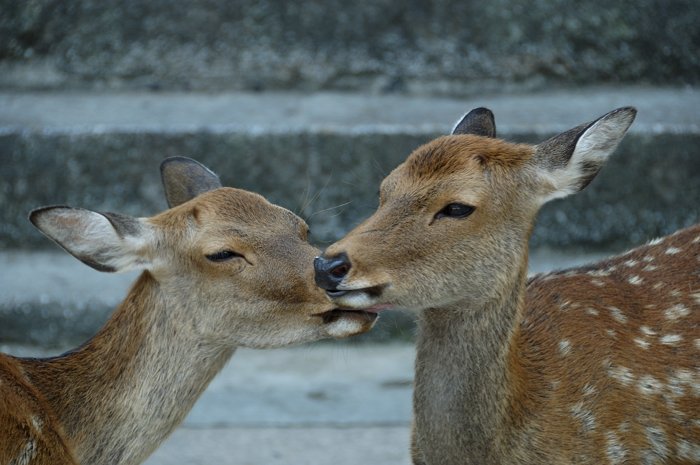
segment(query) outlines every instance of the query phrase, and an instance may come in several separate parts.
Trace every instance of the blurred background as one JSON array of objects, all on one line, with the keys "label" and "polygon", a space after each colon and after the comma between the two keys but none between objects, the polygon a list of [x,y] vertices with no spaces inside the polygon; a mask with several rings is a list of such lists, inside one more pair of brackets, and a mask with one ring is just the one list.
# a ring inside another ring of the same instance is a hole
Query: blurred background
[{"label": "blurred background", "polygon": [[[695,0],[549,0],[545,1],[385,0],[324,1],[264,0],[133,1],[0,0],[0,347],[22,353],[26,344],[54,351],[83,341],[105,322],[135,276],[108,276],[89,270],[38,233],[26,219],[29,210],[52,203],[150,217],[166,208],[157,167],[163,158],[177,155],[195,158],[219,174],[224,184],[254,191],[304,217],[312,228],[311,242],[324,249],[373,212],[381,179],[421,144],[444,133],[467,111],[480,105],[493,109],[500,138],[536,143],[626,104],[639,108],[638,118],[603,172],[582,194],[549,203],[539,215],[532,242],[532,271],[570,265],[625,249],[700,221],[700,4]],[[389,312],[363,341],[411,341],[413,328],[410,316]],[[410,362],[404,378],[381,381],[402,388],[407,403],[410,399]],[[386,422],[406,427],[411,415],[405,405],[399,419]],[[308,396],[324,405],[323,395]]]}]

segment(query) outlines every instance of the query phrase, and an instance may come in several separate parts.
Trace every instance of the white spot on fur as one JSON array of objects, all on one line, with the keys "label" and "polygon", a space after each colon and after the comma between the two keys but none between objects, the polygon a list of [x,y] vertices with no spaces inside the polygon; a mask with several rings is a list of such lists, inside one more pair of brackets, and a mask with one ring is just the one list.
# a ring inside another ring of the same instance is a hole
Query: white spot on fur
[{"label": "white spot on fur", "polygon": [[693,379],[693,374],[688,370],[676,370],[673,374],[669,376],[668,385],[668,389],[672,397],[682,397],[685,393],[685,386],[691,386],[694,384]]},{"label": "white spot on fur", "polygon": [[664,311],[666,318],[672,320],[676,320],[680,318],[688,316],[690,314],[690,310],[682,304],[677,304],[668,309]]},{"label": "white spot on fur", "polygon": [[657,269],[658,269],[658,267],[654,265],[649,265],[644,268],[643,267],[643,271],[653,271]]},{"label": "white spot on fur", "polygon": [[682,249],[674,247],[669,247],[665,252],[665,254],[672,255],[678,254],[678,253],[682,252]]},{"label": "white spot on fur", "polygon": [[647,336],[651,336],[656,335],[656,332],[655,332],[646,326],[642,326],[640,329],[643,334]]},{"label": "white spot on fur", "polygon": [[597,286],[601,287],[605,285],[604,283],[598,280],[591,280],[591,283]]},{"label": "white spot on fur", "polygon": [[568,355],[570,351],[570,342],[567,340],[563,340],[559,342],[559,351],[561,355]]},{"label": "white spot on fur", "polygon": [[682,340],[682,336],[680,335],[675,334],[672,334],[664,336],[661,339],[661,343],[667,345],[674,345]]},{"label": "white spot on fur", "polygon": [[693,244],[700,243],[700,236],[699,236],[695,238],[692,242]]},{"label": "white spot on fur", "polygon": [[34,415],[30,415],[30,420],[34,428],[37,432],[37,433],[41,433],[42,428],[43,424],[42,420]]},{"label": "white spot on fur", "polygon": [[608,307],[609,312],[610,311],[613,318],[620,323],[624,324],[627,323],[627,317],[623,314],[621,310],[616,307]]},{"label": "white spot on fur", "polygon": [[[669,450],[666,444],[667,441],[666,434],[662,431],[656,428],[650,427],[646,427],[646,433],[647,439],[651,447],[651,451],[648,452],[649,455],[649,459],[654,459],[652,460],[657,461],[662,458],[661,463],[663,463],[664,459],[668,457]],[[652,461],[647,463],[653,463]]]},{"label": "white spot on fur", "polygon": [[643,339],[634,339],[634,342],[638,344],[641,347],[647,350],[650,344],[649,342]]},{"label": "white spot on fur", "polygon": [[653,287],[654,290],[658,290],[660,288],[665,286],[666,285],[662,282],[657,282]]},{"label": "white spot on fur", "polygon": [[690,294],[690,298],[691,297],[696,300],[697,303],[700,304],[700,293],[693,293],[695,294]]},{"label": "white spot on fur", "polygon": [[37,455],[37,447],[35,441],[31,438],[24,446],[17,457],[9,462],[9,464],[14,465],[29,465]]},{"label": "white spot on fur", "polygon": [[589,275],[599,277],[606,277],[610,275],[610,272],[605,270],[593,270],[587,272]]},{"label": "white spot on fur", "polygon": [[684,439],[680,439],[677,443],[677,448],[680,458],[696,462],[700,462],[700,446],[696,444],[692,444]]},{"label": "white spot on fur", "polygon": [[648,255],[643,258],[643,261],[647,262],[651,262],[651,261],[655,260],[655,257],[653,256]]},{"label": "white spot on fur", "polygon": [[587,307],[586,312],[592,315],[599,315],[599,313],[596,309],[589,307]]},{"label": "white spot on fur", "polygon": [[638,264],[639,262],[635,260],[629,260],[623,263],[630,268]]},{"label": "white spot on fur", "polygon": [[572,406],[570,412],[573,418],[578,419],[582,422],[582,429],[585,433],[594,429],[595,429],[595,418],[593,414],[590,410],[586,409],[585,410],[582,402],[578,402]]},{"label": "white spot on fur", "polygon": [[624,386],[629,386],[635,379],[635,377],[629,369],[625,367],[619,366],[614,366],[609,368],[608,375],[615,379]]},{"label": "white spot on fur", "polygon": [[644,375],[639,378],[639,383],[638,387],[641,392],[646,395],[654,395],[660,393],[663,387],[662,383],[655,378],[649,375]]},{"label": "white spot on fur", "polygon": [[616,336],[616,331],[612,330],[613,329],[609,329],[605,331],[607,332],[607,333],[610,337],[615,338]]},{"label": "white spot on fur", "polygon": [[662,243],[664,239],[662,236],[661,238],[657,238],[653,240],[652,240],[647,244],[652,246],[654,245],[657,245]]},{"label": "white spot on fur", "polygon": [[596,388],[593,386],[589,384],[586,384],[584,387],[583,394],[584,396],[588,396],[592,395],[597,392]]},{"label": "white spot on fur", "polygon": [[634,275],[628,278],[628,282],[629,282],[634,285],[638,285],[642,283],[643,281],[644,280],[640,277],[636,275]]},{"label": "white spot on fur", "polygon": [[606,452],[608,460],[611,465],[616,465],[626,463],[626,457],[627,453],[617,435],[613,432],[609,432],[606,434],[607,438],[607,445]]}]

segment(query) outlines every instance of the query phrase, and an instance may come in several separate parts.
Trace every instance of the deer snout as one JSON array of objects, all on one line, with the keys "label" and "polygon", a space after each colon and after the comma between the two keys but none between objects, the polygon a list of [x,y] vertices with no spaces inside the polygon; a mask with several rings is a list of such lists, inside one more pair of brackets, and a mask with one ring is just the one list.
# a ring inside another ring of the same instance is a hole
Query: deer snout
[{"label": "deer snout", "polygon": [[350,261],[346,253],[343,252],[332,257],[327,258],[322,255],[315,257],[314,261],[315,275],[315,282],[320,288],[325,289],[327,294],[332,297],[339,297],[349,292],[337,289],[347,275],[351,267]]}]

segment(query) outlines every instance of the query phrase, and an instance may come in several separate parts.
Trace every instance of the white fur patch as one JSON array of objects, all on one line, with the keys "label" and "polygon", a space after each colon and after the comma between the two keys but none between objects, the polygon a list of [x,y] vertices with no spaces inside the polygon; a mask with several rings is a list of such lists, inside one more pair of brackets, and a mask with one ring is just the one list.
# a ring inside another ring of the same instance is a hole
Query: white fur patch
[{"label": "white fur patch", "polygon": [[664,311],[665,317],[670,320],[675,320],[684,317],[688,316],[690,314],[690,310],[686,306],[682,304],[677,304]]},{"label": "white fur patch", "polygon": [[643,334],[647,336],[651,336],[656,335],[656,332],[655,332],[646,326],[642,326],[640,329]]},{"label": "white fur patch", "polygon": [[561,355],[568,355],[570,351],[570,345],[571,347],[570,341],[566,340],[563,340],[559,342],[559,351]]},{"label": "white fur patch", "polygon": [[630,369],[620,366],[616,366],[614,367],[610,367],[607,374],[616,380],[624,386],[628,386],[635,381],[635,377],[632,373]]},{"label": "white fur patch", "polygon": [[677,334],[672,334],[664,336],[661,339],[661,343],[667,345],[674,345],[681,341],[682,341],[682,336]]},{"label": "white fur patch", "polygon": [[627,317],[623,314],[621,310],[616,307],[608,307],[608,309],[611,313],[612,317],[617,321],[623,324],[627,323]]},{"label": "white fur patch", "polygon": [[616,465],[626,463],[627,452],[619,438],[614,432],[608,432],[606,435],[607,442],[606,447],[606,454],[608,458],[610,465]]}]

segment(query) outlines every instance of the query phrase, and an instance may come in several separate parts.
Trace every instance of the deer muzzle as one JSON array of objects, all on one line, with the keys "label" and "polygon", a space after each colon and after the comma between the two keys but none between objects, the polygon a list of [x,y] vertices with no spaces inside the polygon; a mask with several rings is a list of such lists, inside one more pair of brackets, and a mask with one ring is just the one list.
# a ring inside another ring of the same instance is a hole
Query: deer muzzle
[{"label": "deer muzzle", "polygon": [[343,252],[332,257],[327,258],[322,255],[315,257],[314,261],[315,275],[315,282],[320,288],[325,289],[327,294],[331,297],[339,297],[347,293],[348,291],[338,289],[347,275],[351,267],[350,259],[345,252]]}]

